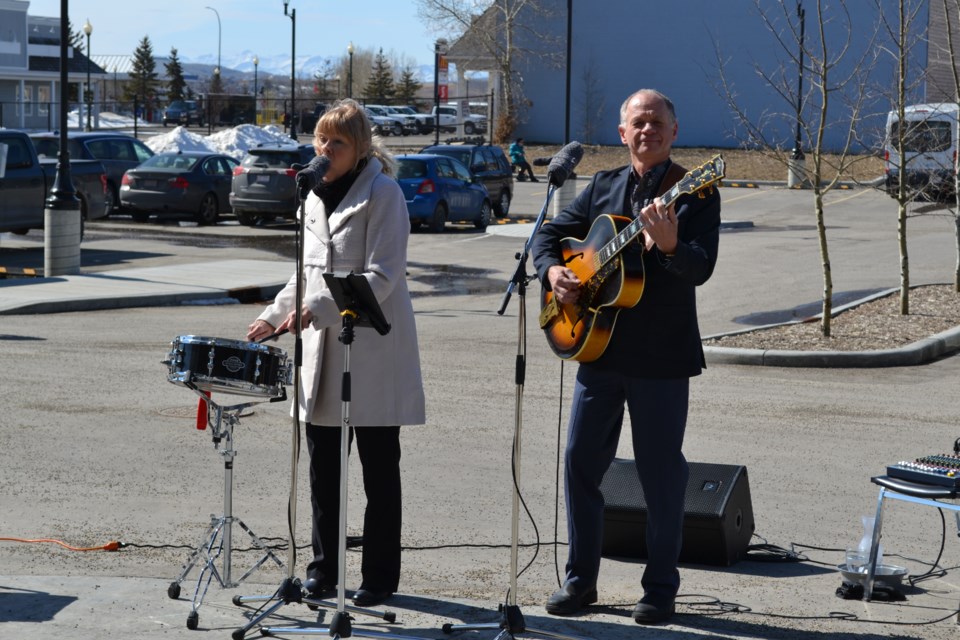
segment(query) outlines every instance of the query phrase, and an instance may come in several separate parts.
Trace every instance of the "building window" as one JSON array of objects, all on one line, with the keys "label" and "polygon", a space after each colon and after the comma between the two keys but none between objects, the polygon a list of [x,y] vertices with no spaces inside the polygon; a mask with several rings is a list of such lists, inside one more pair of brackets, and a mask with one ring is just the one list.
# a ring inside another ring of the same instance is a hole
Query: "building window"
[{"label": "building window", "polygon": [[33,101],[33,86],[24,86],[22,103],[23,105],[23,112],[25,116],[30,116],[34,114]]},{"label": "building window", "polygon": [[37,100],[38,98],[37,111],[38,115],[45,116],[49,114],[50,92],[50,86],[37,86]]}]

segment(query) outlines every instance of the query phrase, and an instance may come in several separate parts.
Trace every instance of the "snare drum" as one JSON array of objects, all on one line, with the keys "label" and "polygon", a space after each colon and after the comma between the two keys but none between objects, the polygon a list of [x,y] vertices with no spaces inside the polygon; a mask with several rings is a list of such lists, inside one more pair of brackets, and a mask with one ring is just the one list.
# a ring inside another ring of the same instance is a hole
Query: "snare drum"
[{"label": "snare drum", "polygon": [[169,369],[168,381],[185,386],[192,386],[204,391],[215,391],[243,395],[273,397],[282,397],[284,385],[291,382],[292,368],[288,363],[286,353],[281,349],[257,343],[209,337],[186,335],[176,337],[172,342],[169,354],[163,362]]}]

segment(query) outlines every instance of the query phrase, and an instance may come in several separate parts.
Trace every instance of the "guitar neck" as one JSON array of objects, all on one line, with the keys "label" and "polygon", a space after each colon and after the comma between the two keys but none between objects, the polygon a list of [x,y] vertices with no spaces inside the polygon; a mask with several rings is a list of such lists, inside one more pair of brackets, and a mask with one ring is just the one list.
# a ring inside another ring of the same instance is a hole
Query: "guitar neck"
[{"label": "guitar neck", "polygon": [[[694,193],[721,180],[725,173],[725,164],[723,158],[719,155],[694,170],[688,173],[679,181],[662,194],[660,198],[665,207],[672,205],[680,195]],[[594,266],[597,271],[621,252],[626,246],[640,235],[644,226],[640,219],[636,218],[595,254],[594,261]]]},{"label": "guitar neck", "polygon": [[[642,232],[644,225],[640,218],[636,218],[595,254],[595,266],[597,270],[618,255],[627,245],[638,237]],[[664,205],[669,207],[681,194],[680,183],[677,183],[659,197]]]}]

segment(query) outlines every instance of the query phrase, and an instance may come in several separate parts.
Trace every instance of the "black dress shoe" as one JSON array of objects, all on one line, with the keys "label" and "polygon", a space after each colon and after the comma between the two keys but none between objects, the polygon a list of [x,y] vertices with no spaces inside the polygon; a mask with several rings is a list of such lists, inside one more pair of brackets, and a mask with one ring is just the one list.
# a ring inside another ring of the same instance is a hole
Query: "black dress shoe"
[{"label": "black dress shoe", "polygon": [[656,624],[668,621],[675,612],[675,603],[674,598],[658,597],[651,594],[647,594],[638,602],[633,611],[632,616],[636,623],[641,624]]},{"label": "black dress shoe", "polygon": [[546,611],[553,615],[558,615],[562,616],[575,614],[588,605],[593,604],[597,602],[597,592],[594,587],[578,594],[571,583],[565,583],[563,587],[550,596],[545,605]]},{"label": "black dress shoe", "polygon": [[392,596],[394,592],[388,591],[382,591],[371,589],[361,588],[354,593],[352,598],[354,605],[361,607],[368,607],[377,605],[382,603]]},{"label": "black dress shoe", "polygon": [[306,592],[306,597],[312,599],[324,599],[332,596],[336,594],[337,589],[336,585],[324,584],[314,578],[306,580],[303,585]]}]

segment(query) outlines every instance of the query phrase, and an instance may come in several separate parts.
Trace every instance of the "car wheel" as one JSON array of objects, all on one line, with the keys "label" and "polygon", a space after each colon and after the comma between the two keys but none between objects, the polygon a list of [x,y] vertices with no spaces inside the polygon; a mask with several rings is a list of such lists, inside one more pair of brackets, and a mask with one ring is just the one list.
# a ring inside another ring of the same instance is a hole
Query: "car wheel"
[{"label": "car wheel", "polygon": [[256,226],[259,222],[261,218],[258,215],[240,211],[234,211],[235,215],[240,223],[246,226]]},{"label": "car wheel", "polygon": [[491,206],[488,201],[484,200],[482,204],[479,217],[474,223],[476,228],[480,230],[485,230],[491,221]]},{"label": "car wheel", "polygon": [[216,196],[212,193],[206,193],[203,198],[200,205],[197,217],[197,221],[202,225],[211,225],[216,224],[219,216],[219,210]]},{"label": "car wheel", "polygon": [[106,215],[110,215],[112,213],[116,203],[115,202],[113,192],[111,189],[107,188],[104,194],[105,205],[104,208],[106,212]]},{"label": "car wheel", "polygon": [[438,203],[434,211],[429,224],[430,231],[436,233],[442,233],[445,229],[445,225],[447,217],[447,211],[445,203]]},{"label": "car wheel", "polygon": [[508,190],[504,189],[501,193],[497,203],[493,208],[497,218],[505,218],[508,216],[511,200],[510,194]]},{"label": "car wheel", "polygon": [[400,137],[403,135],[403,129],[402,124],[397,123],[392,126],[392,135]]},{"label": "car wheel", "polygon": [[464,131],[465,135],[472,135],[475,131],[473,123],[469,122],[465,122],[467,123],[464,123]]}]

